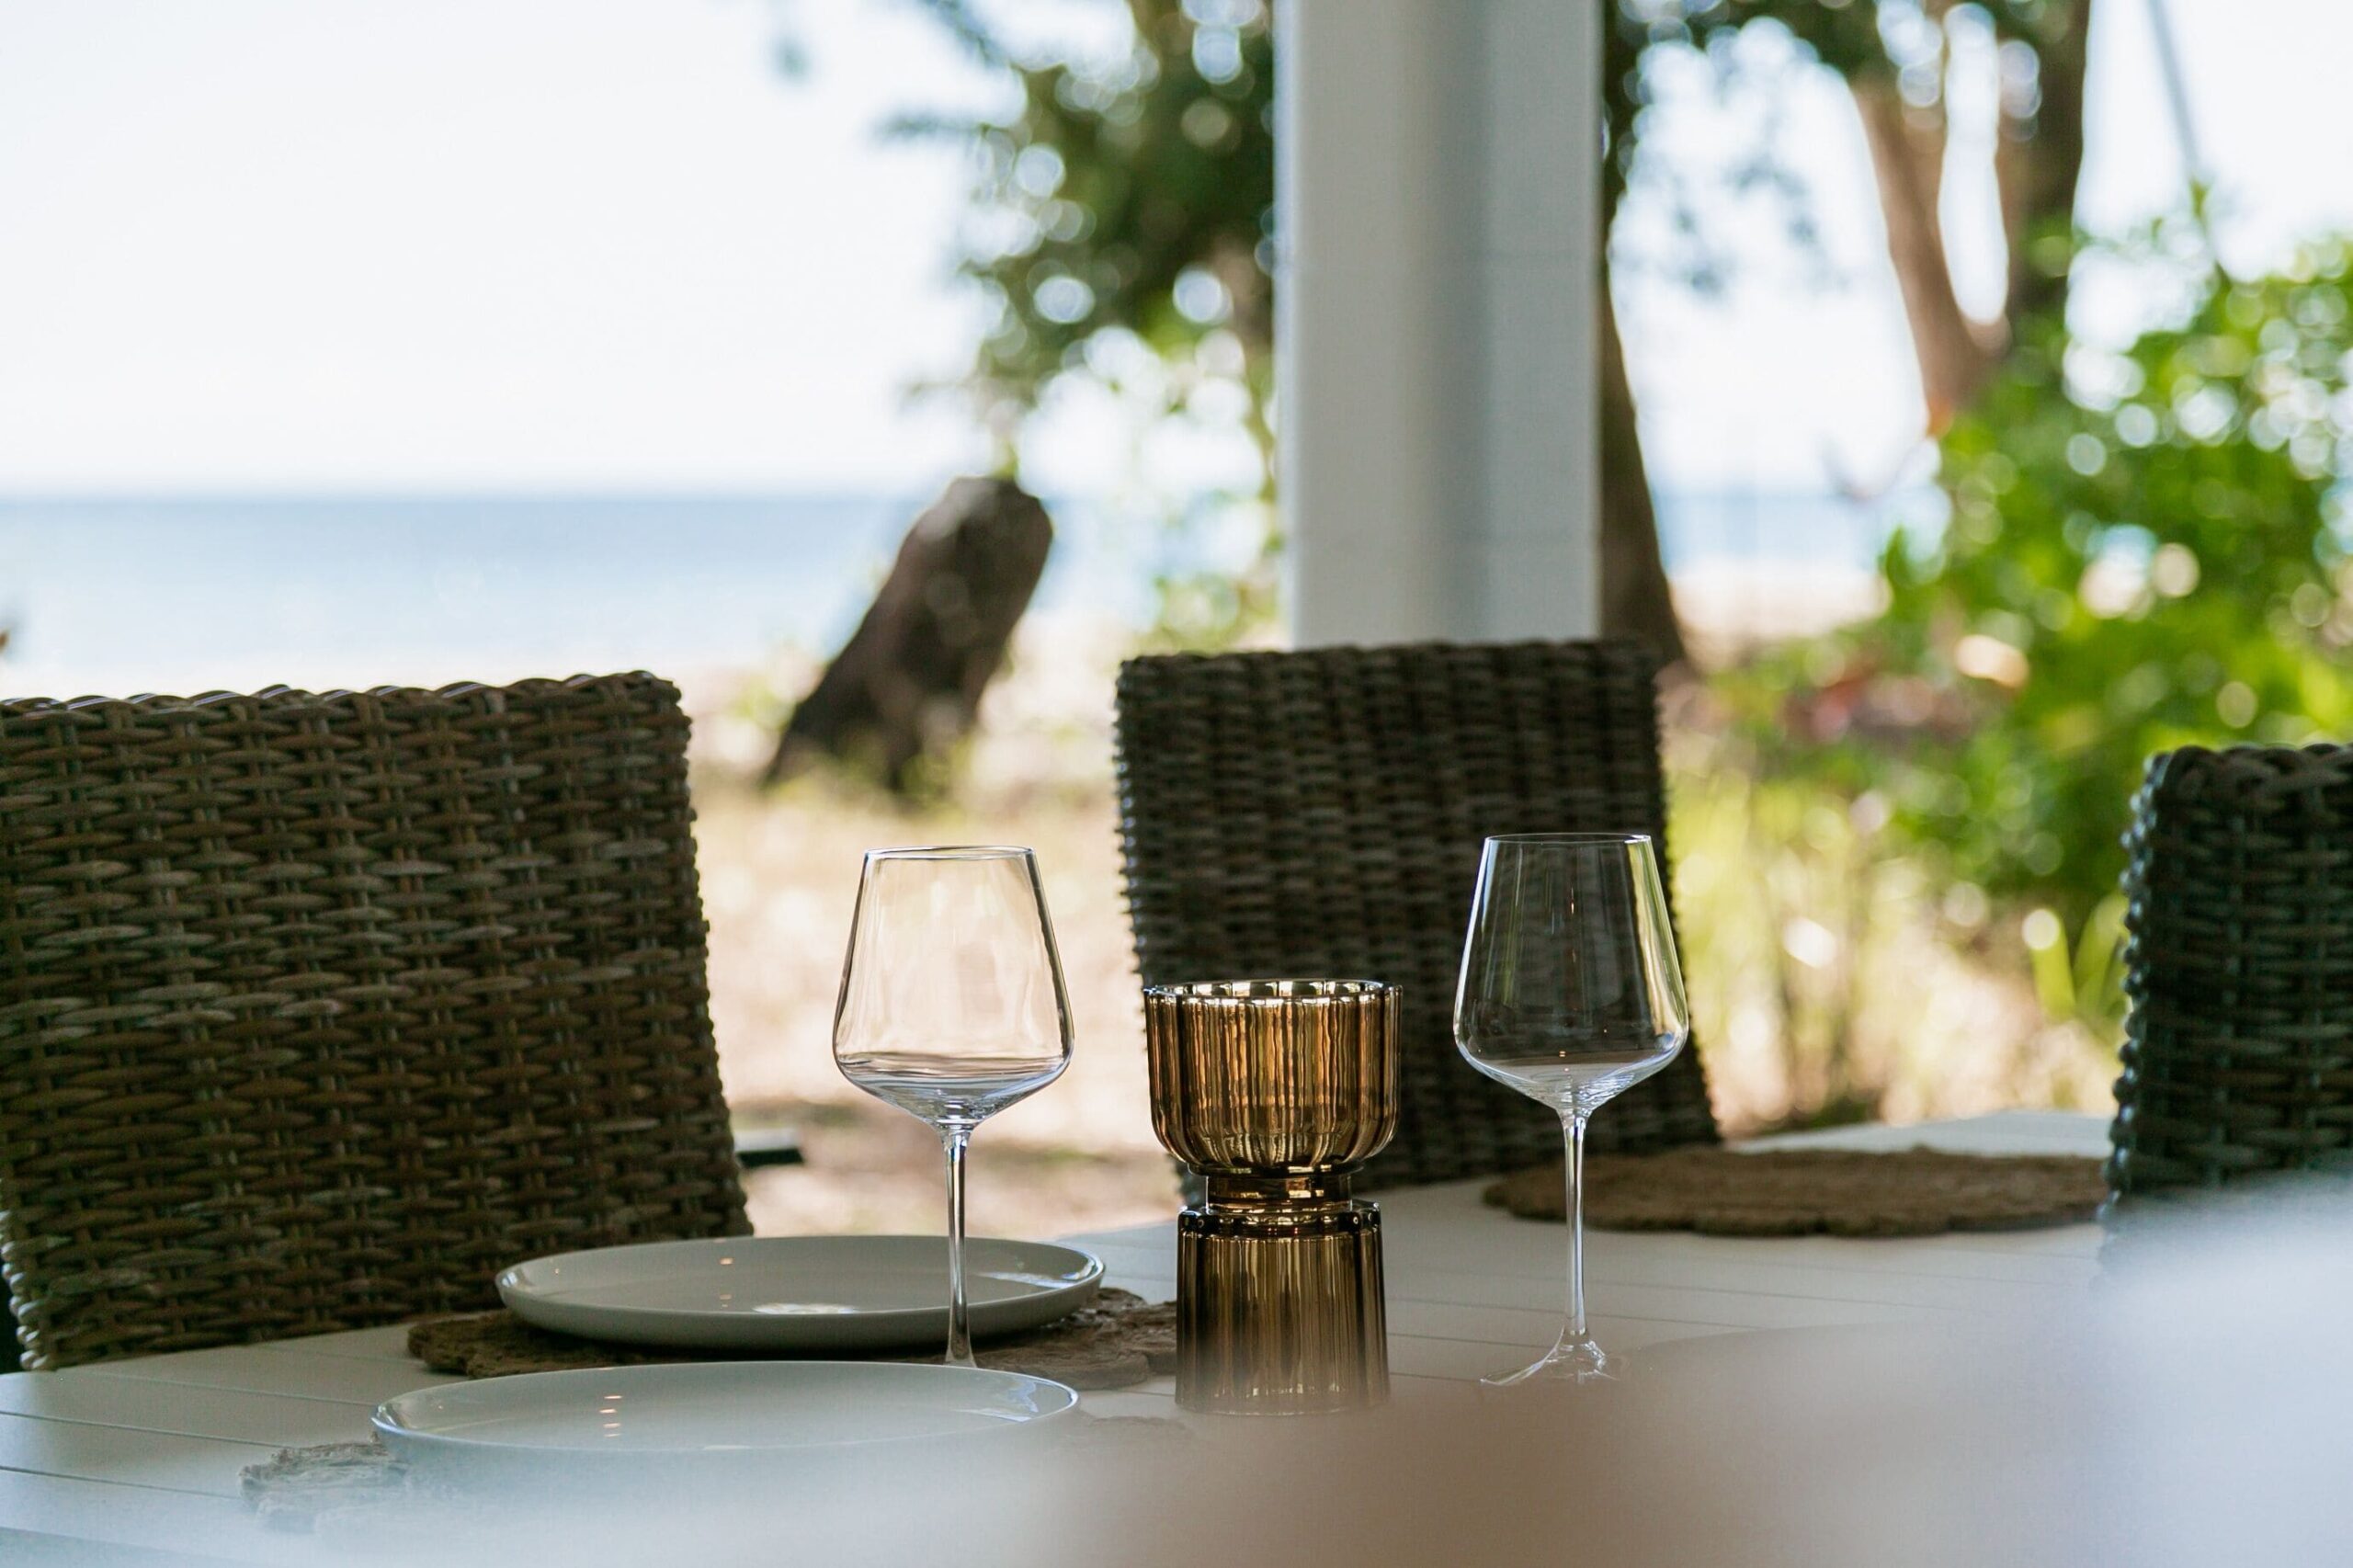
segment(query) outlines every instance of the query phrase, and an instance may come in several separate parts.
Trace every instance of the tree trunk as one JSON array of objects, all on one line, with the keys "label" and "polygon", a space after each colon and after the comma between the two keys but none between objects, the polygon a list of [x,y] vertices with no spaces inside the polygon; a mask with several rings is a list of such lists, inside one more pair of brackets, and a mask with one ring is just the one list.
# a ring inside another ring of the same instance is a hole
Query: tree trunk
[{"label": "tree trunk", "polygon": [[1647,642],[1664,665],[1683,662],[1686,650],[1663,564],[1653,494],[1648,484],[1637,415],[1614,312],[1605,243],[1597,299],[1600,492],[1600,629],[1605,635],[1632,637]]},{"label": "tree trunk", "polygon": [[881,588],[856,631],[790,719],[765,775],[771,784],[792,776],[820,754],[870,771],[896,793],[911,792],[921,780],[919,765],[966,733],[1041,575],[1054,530],[1043,506],[1008,480],[959,478],[913,525]]},{"label": "tree trunk", "polygon": [[[2064,309],[2075,199],[2084,153],[2084,91],[2093,0],[2052,8],[2037,44],[2039,99],[2029,136],[2005,123],[1994,162],[2008,251],[2007,289],[2003,323],[1991,326],[1970,320],[1954,295],[1938,208],[1946,141],[1940,116],[1907,108],[1893,78],[1881,70],[1855,76],[1849,84],[1870,145],[1893,265],[1915,343],[1930,435],[1939,434],[1989,379],[2026,321],[2052,317]],[[2054,240],[2062,250],[2054,257],[2044,251]]]},{"label": "tree trunk", "polygon": [[1930,435],[1939,435],[1977,393],[2006,348],[2006,330],[1973,323],[1961,307],[1950,277],[1938,207],[1946,140],[1941,119],[1908,108],[1891,76],[1876,72],[1854,79],[1849,85],[1866,133],[1884,218],[1888,247],[1914,341]]},{"label": "tree trunk", "polygon": [[[2072,247],[2073,212],[2084,153],[2085,81],[2093,0],[2083,0],[2077,6],[2054,8],[2039,50],[2039,101],[2031,137],[2005,134],[1997,144],[1995,165],[2009,251],[2006,317],[2014,331],[2026,319],[2054,316],[2064,310],[2068,280],[2063,259]],[[2062,249],[2057,256],[2038,256],[2037,250],[2055,241]]]},{"label": "tree trunk", "polygon": [[1597,232],[1597,358],[1599,488],[1597,547],[1599,554],[1599,629],[1604,635],[1632,637],[1647,643],[1664,664],[1682,664],[1688,655],[1664,567],[1637,415],[1612,298],[1609,240],[1625,184],[1641,108],[1638,87],[1643,50],[1647,47],[1618,12],[1615,0],[1606,0],[1601,95],[1605,136],[1599,187],[1600,222]]}]

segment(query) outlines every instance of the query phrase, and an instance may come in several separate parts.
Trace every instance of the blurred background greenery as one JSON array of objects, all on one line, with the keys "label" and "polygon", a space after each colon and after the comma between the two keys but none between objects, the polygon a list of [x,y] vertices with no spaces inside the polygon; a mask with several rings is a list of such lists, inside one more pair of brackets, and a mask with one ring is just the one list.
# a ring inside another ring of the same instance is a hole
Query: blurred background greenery
[{"label": "blurred background greenery", "polygon": [[[860,850],[883,842],[1013,841],[1038,846],[1081,1025],[1072,1074],[991,1126],[977,1153],[976,1224],[1031,1234],[1114,1225],[1165,1210],[1174,1192],[1148,1122],[1107,743],[1111,671],[1139,647],[1222,649],[1279,642],[1273,28],[1266,0],[313,0],[293,28],[281,0],[21,0],[0,9],[0,205],[19,220],[0,253],[0,620],[14,630],[0,672],[20,693],[489,679],[642,665],[678,677],[696,719],[695,777],[715,1021],[730,1096],[745,1117],[798,1127],[812,1164],[762,1176],[754,1200],[765,1229],[925,1229],[940,1204],[927,1133],[840,1080],[826,1036]],[[1661,652],[1681,933],[1718,1108],[1728,1129],[2109,1102],[2118,1030],[2119,838],[2145,756],[2165,746],[2346,733],[2352,256],[2330,232],[2353,221],[2332,94],[2353,17],[2331,0],[1593,0],[1605,31],[1599,381],[1603,626]],[[1051,508],[1056,543],[1001,675],[904,796],[835,770],[764,785],[777,735],[868,602],[912,517],[956,473],[1014,476]]]},{"label": "blurred background greenery", "polygon": [[[1647,145],[1652,85],[1666,55],[1702,62],[1724,92],[1771,93],[1775,73],[1831,71],[1847,86],[1863,127],[1935,445],[1934,505],[1893,532],[1875,613],[1793,639],[1697,645],[1674,616],[1614,314],[1604,293],[1606,630],[1645,637],[1680,665],[1669,686],[1675,833],[1701,1028],[1747,1122],[1801,1123],[1964,1110],[1993,1103],[2102,1104],[2119,1028],[2120,836],[2144,758],[2168,746],[2340,734],[2348,721],[2347,533],[2337,486],[2347,449],[2348,257],[2341,244],[2316,238],[2275,273],[2233,278],[2216,256],[2205,192],[2192,180],[2173,213],[2129,240],[2095,244],[2075,223],[2092,0],[1931,5],[1915,0],[1615,0],[1608,39],[1605,205],[1611,220],[1640,202],[1671,214],[1650,250],[1617,233],[1601,267],[1668,272],[1702,292],[1750,261],[1712,215],[1732,203],[1772,206],[1801,252],[1812,243],[1811,194],[1766,145],[1725,170],[1690,171]],[[970,379],[991,421],[1013,428],[1060,376],[1149,381],[1166,413],[1224,397],[1270,454],[1272,73],[1269,15],[1256,0],[1129,0],[1136,47],[1110,72],[1019,57],[960,0],[926,0],[940,25],[1020,86],[1015,112],[972,123],[913,119],[906,130],[972,136],[987,151],[970,199],[989,219],[961,262],[995,307]],[[1998,312],[1966,312],[1947,258],[1941,190],[1970,58],[1990,62],[1996,132],[1987,149],[2007,257]],[[1264,521],[1253,573],[1162,584],[1158,642],[1222,647],[1262,631],[1280,537]],[[2130,276],[2154,308],[2120,342],[2070,330],[2070,281]],[[1196,528],[1269,498],[1259,492],[1188,497],[1169,526]]]}]

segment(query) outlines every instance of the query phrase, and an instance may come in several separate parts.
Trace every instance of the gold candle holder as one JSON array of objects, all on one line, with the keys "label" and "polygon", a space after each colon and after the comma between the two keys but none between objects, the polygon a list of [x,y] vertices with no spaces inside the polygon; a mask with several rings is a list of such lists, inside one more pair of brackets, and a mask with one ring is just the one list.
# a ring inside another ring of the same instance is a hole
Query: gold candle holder
[{"label": "gold candle holder", "polygon": [[1314,1414],[1379,1403],[1388,1391],[1379,1210],[1349,1196],[1348,1175],[1378,1153],[1394,1133],[1398,1103],[1398,992],[1378,982],[1292,980],[1212,983],[1146,988],[1145,1009],[1153,1120],[1161,1142],[1199,1177],[1204,1200],[1180,1213],[1178,1228],[1178,1402],[1192,1409],[1240,1414]]}]

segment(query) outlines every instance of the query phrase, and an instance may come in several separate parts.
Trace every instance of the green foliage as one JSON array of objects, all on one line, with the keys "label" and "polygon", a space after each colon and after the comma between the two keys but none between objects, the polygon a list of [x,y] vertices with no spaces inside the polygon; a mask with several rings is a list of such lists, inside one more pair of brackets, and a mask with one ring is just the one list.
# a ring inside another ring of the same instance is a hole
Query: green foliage
[{"label": "green foliage", "polygon": [[902,131],[968,137],[978,153],[967,243],[958,267],[995,306],[967,381],[1010,467],[1019,427],[1064,378],[1081,377],[1114,393],[1140,428],[1176,417],[1243,433],[1256,453],[1256,482],[1241,494],[1156,498],[1159,522],[1175,530],[1217,531],[1240,511],[1262,541],[1255,561],[1237,573],[1180,574],[1159,581],[1157,643],[1195,647],[1224,644],[1272,619],[1275,587],[1272,494],[1273,295],[1270,256],[1274,169],[1272,20],[1262,0],[1129,0],[1130,46],[1111,61],[1019,59],[960,0],[921,0],[926,8],[1017,90],[1012,112],[976,124],[910,119]]},{"label": "green foliage", "polygon": [[2353,543],[2336,480],[2353,443],[2347,354],[2353,349],[2353,254],[2336,241],[2307,246],[2279,274],[2234,282],[2211,265],[2195,224],[2178,222],[2102,263],[2172,271],[2181,281],[2177,313],[2120,351],[2102,351],[2042,322],[1942,442],[1940,485],[1949,507],[1940,525],[1904,530],[1885,555],[1886,611],[1866,625],[1761,660],[1722,683],[1764,768],[1870,802],[1899,840],[2010,907],[2044,906],[2057,918],[2026,923],[2032,971],[2047,1009],[2103,1017],[2116,1006],[2103,972],[2115,946],[2116,889],[2129,801],[2149,754],[2182,744],[2306,741],[2353,727],[2353,680],[2344,651],[2353,634]]},{"label": "green foliage", "polygon": [[961,6],[931,7],[963,19],[962,36],[997,59],[1019,91],[1018,108],[996,120],[951,128],[974,136],[983,158],[972,202],[989,219],[959,265],[1000,308],[978,355],[974,378],[1003,413],[1027,414],[1059,376],[1088,368],[1087,347],[1104,334],[1127,334],[1165,358],[1191,357],[1213,333],[1230,332],[1241,348],[1262,401],[1272,343],[1270,273],[1265,262],[1273,200],[1272,47],[1267,13],[1254,0],[1131,0],[1134,41],[1123,58],[1108,63],[1016,60],[974,28]]}]

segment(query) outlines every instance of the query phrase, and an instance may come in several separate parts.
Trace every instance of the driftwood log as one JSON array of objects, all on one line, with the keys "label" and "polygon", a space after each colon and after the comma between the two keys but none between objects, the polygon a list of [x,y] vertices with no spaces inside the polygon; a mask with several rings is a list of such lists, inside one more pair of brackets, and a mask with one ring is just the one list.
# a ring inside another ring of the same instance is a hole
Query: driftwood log
[{"label": "driftwood log", "polygon": [[965,735],[1040,577],[1052,540],[1052,523],[1041,504],[1010,481],[968,477],[958,479],[914,522],[872,606],[787,723],[765,776],[771,784],[790,778],[822,755],[872,773],[895,792],[908,792],[921,778],[919,764]]}]

